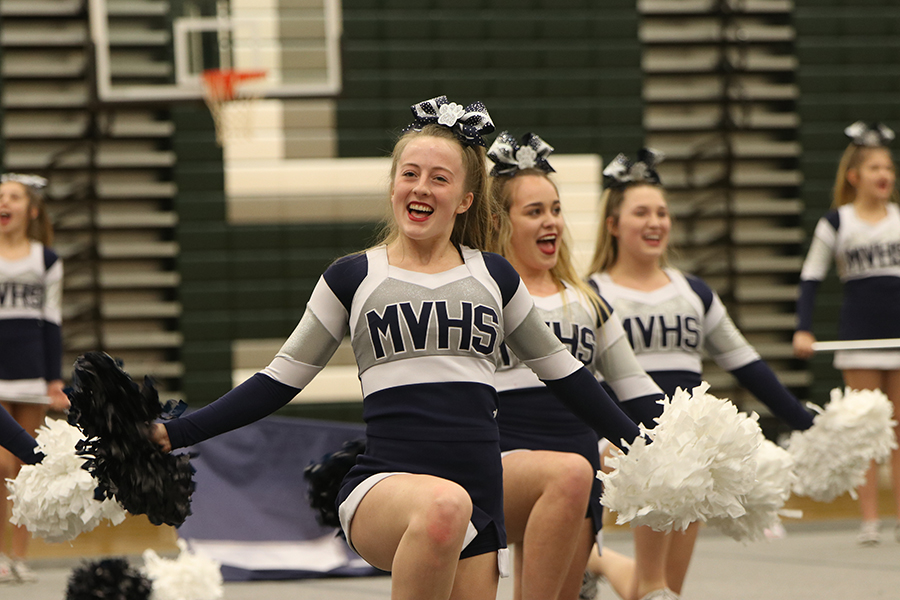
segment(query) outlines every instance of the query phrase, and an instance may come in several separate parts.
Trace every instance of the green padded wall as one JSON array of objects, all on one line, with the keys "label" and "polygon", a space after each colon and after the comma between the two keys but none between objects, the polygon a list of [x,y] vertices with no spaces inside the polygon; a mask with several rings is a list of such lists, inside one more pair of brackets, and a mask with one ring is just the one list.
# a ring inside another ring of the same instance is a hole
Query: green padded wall
[{"label": "green padded wall", "polygon": [[440,95],[462,104],[482,99],[499,130],[509,129],[515,135],[534,130],[560,153],[598,153],[609,157],[623,151],[633,152],[643,144],[641,50],[638,38],[638,16],[634,1],[563,0],[343,0],[344,91],[338,102],[339,150],[341,156],[384,155],[392,146],[398,131],[411,120],[410,104]]},{"label": "green padded wall", "polygon": [[[900,132],[900,7],[895,0],[795,0],[795,25],[797,30],[798,78],[800,89],[799,107],[801,122],[800,133],[803,150],[801,165],[804,176],[802,196],[806,206],[804,224],[810,236],[817,221],[829,208],[837,163],[848,141],[842,130],[855,120],[882,121]],[[815,315],[814,330],[819,339],[836,339],[838,310],[840,303],[840,284],[833,272],[821,287]],[[811,364],[814,379],[810,392],[811,399],[824,400],[831,388],[842,385],[840,373],[831,366],[832,354],[817,356]]]}]

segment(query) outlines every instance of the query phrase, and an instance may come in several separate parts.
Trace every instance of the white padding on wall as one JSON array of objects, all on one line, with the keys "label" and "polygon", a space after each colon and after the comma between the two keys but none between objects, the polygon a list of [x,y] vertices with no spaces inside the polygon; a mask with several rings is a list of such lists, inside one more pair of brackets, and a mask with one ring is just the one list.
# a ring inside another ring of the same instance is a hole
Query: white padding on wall
[{"label": "white padding on wall", "polygon": [[343,159],[308,159],[284,160],[277,163],[263,160],[258,161],[244,160],[237,164],[231,165],[225,174],[225,188],[228,196],[268,196],[293,197],[309,195],[321,196],[334,195],[385,195],[389,182],[390,158],[347,158]]}]

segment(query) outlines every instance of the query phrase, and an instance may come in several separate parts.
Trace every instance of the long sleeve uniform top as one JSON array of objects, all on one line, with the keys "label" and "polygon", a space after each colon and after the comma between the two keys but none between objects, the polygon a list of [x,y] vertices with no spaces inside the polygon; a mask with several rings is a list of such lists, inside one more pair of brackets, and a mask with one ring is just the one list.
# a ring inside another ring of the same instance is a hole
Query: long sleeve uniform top
[{"label": "long sleeve uniform top", "polygon": [[[567,349],[596,377],[609,385],[621,403],[641,398],[649,398],[655,401],[663,398],[663,392],[638,362],[625,334],[624,330],[612,307],[602,297],[600,315],[588,298],[569,285],[562,292],[546,297],[534,297],[535,307],[540,317]],[[518,410],[519,406],[515,401],[517,391],[546,387],[534,372],[503,346],[501,350],[502,363],[496,374],[496,386],[502,397],[508,396],[511,400],[503,403],[501,417]],[[534,427],[542,427],[542,422],[557,417],[545,409],[541,411],[542,419],[536,419]]]},{"label": "long sleeve uniform top", "polygon": [[46,394],[48,381],[61,379],[61,361],[62,349],[61,334],[62,262],[54,251],[33,240],[27,257],[16,260],[0,259],[0,399],[21,396],[42,396]]},{"label": "long sleeve uniform top", "polygon": [[817,224],[801,273],[800,291],[797,306],[798,330],[811,332],[813,311],[819,283],[824,280],[834,259],[843,288],[839,333],[840,339],[871,339],[900,337],[900,209],[895,203],[888,203],[886,216],[874,224],[858,218],[853,204],[847,204],[824,215]]},{"label": "long sleeve uniform top", "polygon": [[261,418],[290,401],[326,364],[346,334],[351,338],[364,398],[363,413],[368,435],[403,440],[474,440],[497,439],[495,373],[502,341],[568,405],[603,437],[632,442],[639,429],[618,408],[580,361],[573,357],[544,324],[517,273],[504,258],[464,247],[460,248],[464,264],[441,273],[429,274],[406,271],[388,264],[385,246],[342,258],[326,270],[314,290],[299,324],[268,367],[212,404],[166,425],[173,447],[186,446]]},{"label": "long sleeve uniform top", "polygon": [[591,280],[604,297],[611,303],[622,322],[627,337],[640,364],[669,396],[678,388],[691,390],[702,382],[702,359],[706,353],[720,366],[731,373],[775,414],[794,429],[805,429],[812,425],[812,418],[795,397],[784,386],[735,326],[718,296],[704,281],[668,267],[669,284],[650,292],[641,291],[618,285],[605,273],[592,275]]}]

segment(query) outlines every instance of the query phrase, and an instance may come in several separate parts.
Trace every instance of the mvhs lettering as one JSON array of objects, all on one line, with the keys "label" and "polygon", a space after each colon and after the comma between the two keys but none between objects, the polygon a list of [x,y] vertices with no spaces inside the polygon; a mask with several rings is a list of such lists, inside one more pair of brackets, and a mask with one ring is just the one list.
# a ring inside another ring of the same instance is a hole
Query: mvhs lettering
[{"label": "mvhs lettering", "polygon": [[634,316],[623,320],[623,325],[630,343],[635,350],[655,350],[677,348],[696,349],[700,341],[700,331],[698,321],[696,317],[684,315],[664,315],[660,314],[647,317]]},{"label": "mvhs lettering", "polygon": [[891,267],[900,265],[900,243],[895,242],[891,243],[875,243],[868,246],[862,246],[847,249],[844,253],[845,262],[848,272],[864,272],[869,269]]},{"label": "mvhs lettering", "polygon": [[[568,324],[568,328],[562,323],[557,321],[546,321],[547,326],[552,330],[554,334],[568,349],[571,354],[583,364],[588,365],[593,362],[595,347],[595,333],[591,327],[582,327],[574,323]],[[501,358],[503,366],[510,366],[512,362],[509,352],[505,344],[500,345]],[[568,332],[563,331],[567,328]]]},{"label": "mvhs lettering", "polygon": [[[385,344],[389,345],[394,354],[425,350],[428,345],[429,335],[436,336],[436,349],[450,350],[451,331],[458,331],[458,351],[472,350],[485,355],[493,353],[497,341],[499,320],[496,312],[493,308],[464,301],[459,302],[459,309],[451,317],[447,301],[424,301],[417,313],[409,301],[388,305],[380,315],[375,309],[366,313],[368,328],[376,360],[386,357]],[[408,348],[406,343],[411,343],[412,347]]]},{"label": "mvhs lettering", "polygon": [[547,323],[550,327],[555,335],[563,344],[567,346],[571,354],[577,359],[586,365],[590,364],[593,360],[595,344],[595,336],[594,331],[590,328],[580,327],[576,324],[570,324],[569,333],[567,336],[563,330],[563,324],[557,321]]},{"label": "mvhs lettering", "polygon": [[39,309],[43,307],[44,301],[44,288],[41,284],[36,284],[12,282],[4,282],[0,284],[0,306],[11,308],[24,308]]}]

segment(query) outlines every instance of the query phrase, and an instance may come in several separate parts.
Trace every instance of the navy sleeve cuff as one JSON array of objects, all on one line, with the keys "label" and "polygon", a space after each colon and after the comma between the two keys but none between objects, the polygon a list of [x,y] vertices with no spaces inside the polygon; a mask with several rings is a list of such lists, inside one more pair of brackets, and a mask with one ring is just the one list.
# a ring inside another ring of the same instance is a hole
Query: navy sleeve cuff
[{"label": "navy sleeve cuff", "polygon": [[775,374],[765,362],[759,360],[731,372],[739,382],[771,410],[773,414],[786,423],[794,430],[805,430],[813,425],[813,417],[787,388],[780,382]]},{"label": "navy sleeve cuff", "polygon": [[165,423],[172,449],[189,446],[256,421],[270,414],[289,403],[300,390],[279,382],[261,373],[257,374],[205,407],[182,417]]},{"label": "navy sleeve cuff", "polygon": [[619,407],[586,368],[582,367],[570,375],[559,380],[544,380],[546,384],[572,412],[597,432],[598,436],[605,438],[620,447],[622,446],[621,439],[631,444],[639,434],[639,428]]},{"label": "navy sleeve cuff", "polygon": [[661,415],[665,407],[659,401],[664,397],[661,395],[652,395],[632,399],[626,402],[620,403],[622,410],[635,422],[643,425],[650,430],[656,426],[655,419]]},{"label": "navy sleeve cuff", "polygon": [[42,460],[43,454],[35,454],[34,450],[38,444],[34,438],[26,432],[16,420],[4,409],[0,407],[0,440],[6,449],[26,464],[36,464]]},{"label": "navy sleeve cuff", "polygon": [[45,379],[49,381],[62,380],[62,375],[61,371],[62,363],[62,352],[61,329],[59,325],[47,321],[43,321],[44,349],[46,359],[45,370]]},{"label": "navy sleeve cuff", "polygon": [[802,280],[799,285],[799,292],[796,309],[797,313],[797,330],[802,331],[812,331],[812,324],[813,314],[817,289],[820,282],[813,280]]}]

